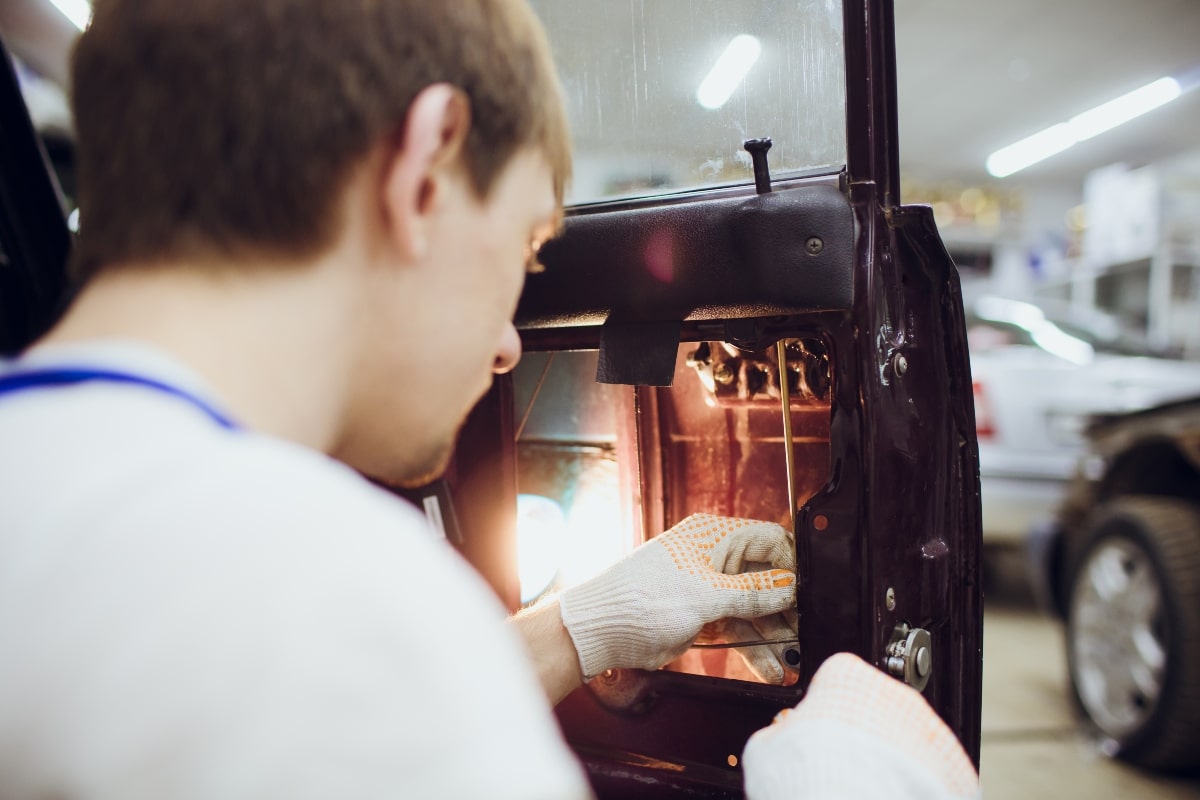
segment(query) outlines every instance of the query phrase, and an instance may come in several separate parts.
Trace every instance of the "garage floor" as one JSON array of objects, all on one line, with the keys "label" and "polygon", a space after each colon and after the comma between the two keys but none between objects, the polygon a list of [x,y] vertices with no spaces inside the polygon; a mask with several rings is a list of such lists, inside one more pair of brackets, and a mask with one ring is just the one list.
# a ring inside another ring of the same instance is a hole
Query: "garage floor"
[{"label": "garage floor", "polygon": [[1103,757],[1074,724],[1066,686],[1062,625],[1036,610],[1020,582],[1010,576],[1008,580],[992,580],[985,605],[981,775],[985,800],[1065,800],[1069,798],[1163,800],[1200,799],[1200,779],[1165,779],[1145,774]]}]

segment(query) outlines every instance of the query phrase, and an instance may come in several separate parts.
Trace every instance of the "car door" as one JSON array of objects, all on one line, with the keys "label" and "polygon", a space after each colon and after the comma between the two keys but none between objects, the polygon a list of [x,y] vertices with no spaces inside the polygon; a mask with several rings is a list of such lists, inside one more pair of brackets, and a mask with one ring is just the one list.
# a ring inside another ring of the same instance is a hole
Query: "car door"
[{"label": "car door", "polygon": [[[981,671],[980,523],[978,465],[970,374],[958,278],[927,209],[899,204],[891,0],[757,0],[740,3],[663,0],[569,4],[537,1],[561,67],[578,152],[575,185],[563,234],[542,250],[543,272],[529,276],[516,316],[526,355],[513,375],[501,376],[465,426],[447,483],[456,513],[449,535],[513,609],[594,572],[695,511],[774,520],[794,529],[799,577],[790,686],[761,684],[739,662],[729,632],[656,673],[622,669],[599,676],[559,704],[559,719],[601,797],[741,796],[740,754],[748,736],[798,700],[822,660],[848,650],[918,687],[978,760]],[[760,56],[722,105],[706,109],[698,86],[725,50],[740,47]]]},{"label": "car door", "polygon": [[70,239],[62,197],[43,145],[36,133],[22,96],[15,68],[4,44],[0,41],[0,355],[9,355],[19,351],[48,328],[65,303],[67,253],[70,249]]}]

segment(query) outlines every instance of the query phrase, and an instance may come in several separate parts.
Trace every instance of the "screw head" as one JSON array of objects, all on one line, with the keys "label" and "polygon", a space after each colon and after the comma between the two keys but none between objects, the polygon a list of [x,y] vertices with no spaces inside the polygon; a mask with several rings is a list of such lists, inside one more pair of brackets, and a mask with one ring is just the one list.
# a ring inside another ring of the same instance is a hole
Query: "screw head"
[{"label": "screw head", "polygon": [[894,359],[894,371],[898,376],[902,376],[907,372],[908,366],[907,358],[901,353],[897,353]]},{"label": "screw head", "polygon": [[814,236],[809,238],[806,242],[805,247],[809,255],[819,255],[823,250],[823,239]]},{"label": "screw head", "polygon": [[732,383],[735,377],[733,371],[726,362],[719,362],[713,366],[713,378],[719,383],[723,385],[727,385]]}]

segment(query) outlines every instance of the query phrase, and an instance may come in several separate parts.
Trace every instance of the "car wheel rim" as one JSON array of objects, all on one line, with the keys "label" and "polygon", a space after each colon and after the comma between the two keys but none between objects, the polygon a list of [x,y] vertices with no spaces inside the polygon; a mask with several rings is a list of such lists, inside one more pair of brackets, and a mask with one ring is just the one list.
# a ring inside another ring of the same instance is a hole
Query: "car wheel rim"
[{"label": "car wheel rim", "polygon": [[1167,656],[1162,596],[1156,569],[1143,549],[1125,539],[1109,539],[1095,548],[1081,567],[1073,589],[1070,612],[1070,640],[1072,673],[1077,693],[1086,712],[1102,731],[1113,737],[1123,737],[1141,728],[1152,714],[1162,692]]}]

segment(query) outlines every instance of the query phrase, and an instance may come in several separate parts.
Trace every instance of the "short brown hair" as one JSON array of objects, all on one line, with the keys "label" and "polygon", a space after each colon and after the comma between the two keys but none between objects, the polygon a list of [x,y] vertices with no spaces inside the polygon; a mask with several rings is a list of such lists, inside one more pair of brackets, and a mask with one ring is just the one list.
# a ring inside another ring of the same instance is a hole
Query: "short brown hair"
[{"label": "short brown hair", "polygon": [[561,94],[541,25],[522,0],[95,0],[92,24],[80,39],[73,56],[73,105],[77,135],[81,229],[73,265],[75,279],[82,282],[109,264],[143,262],[193,256],[308,257],[329,246],[341,228],[339,208],[347,175],[376,144],[399,133],[411,102],[424,87],[443,82],[459,87],[470,100],[472,120],[464,155],[476,191],[482,199],[513,155],[527,146],[538,147],[550,158],[560,202],[570,168],[569,142]]}]

